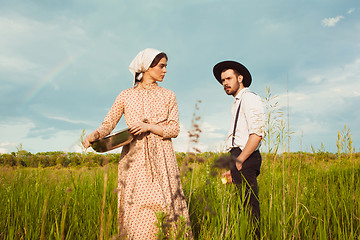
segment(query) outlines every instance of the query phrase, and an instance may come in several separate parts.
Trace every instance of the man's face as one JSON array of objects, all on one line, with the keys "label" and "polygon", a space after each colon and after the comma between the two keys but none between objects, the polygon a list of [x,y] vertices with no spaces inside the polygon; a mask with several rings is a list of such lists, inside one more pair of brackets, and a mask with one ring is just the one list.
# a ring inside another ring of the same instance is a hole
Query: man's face
[{"label": "man's face", "polygon": [[237,77],[232,69],[228,69],[221,73],[221,76],[222,84],[227,95],[229,95],[236,96],[236,95],[240,90],[240,82],[242,81],[243,77],[244,76],[240,75]]}]

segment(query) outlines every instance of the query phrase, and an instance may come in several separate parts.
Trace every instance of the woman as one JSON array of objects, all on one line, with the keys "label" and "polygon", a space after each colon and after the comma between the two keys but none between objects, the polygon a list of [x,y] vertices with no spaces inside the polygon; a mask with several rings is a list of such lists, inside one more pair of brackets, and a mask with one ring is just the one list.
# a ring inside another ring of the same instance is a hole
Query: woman
[{"label": "woman", "polygon": [[134,76],[134,87],[121,92],[99,128],[85,138],[83,144],[86,148],[90,146],[90,142],[107,135],[113,130],[123,114],[131,132],[134,136],[134,140],[129,144],[123,147],[119,163],[118,186],[119,233],[121,238],[134,239],[155,239],[159,229],[156,225],[157,221],[156,213],[162,212],[167,215],[166,220],[173,232],[184,230],[178,229],[180,218],[186,223],[186,239],[191,238],[187,208],[180,181],[179,171],[176,160],[171,139],[176,137],[179,133],[178,110],[176,98],[173,92],[158,86],[157,82],[162,82],[165,76],[168,58],[166,54],[157,50],[148,48],[140,52],[130,64],[129,69]]}]

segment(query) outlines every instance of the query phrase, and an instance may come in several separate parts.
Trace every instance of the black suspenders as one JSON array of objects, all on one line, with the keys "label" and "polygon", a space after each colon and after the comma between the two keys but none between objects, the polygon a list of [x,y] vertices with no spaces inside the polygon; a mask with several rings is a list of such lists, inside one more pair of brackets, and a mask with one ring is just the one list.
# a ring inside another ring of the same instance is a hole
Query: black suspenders
[{"label": "black suspenders", "polygon": [[239,115],[239,113],[241,105],[241,100],[243,99],[240,99],[240,101],[236,114],[234,126],[233,130],[232,139],[232,147],[234,147],[235,139],[235,135],[237,124],[238,119]]},{"label": "black suspenders", "polygon": [[232,139],[232,147],[234,147],[235,139],[235,135],[237,124],[238,119],[241,105],[242,100],[243,96],[243,94],[248,93],[246,92],[252,93],[256,95],[254,92],[248,90],[246,91],[242,94],[238,108],[236,114],[234,126],[233,130]]}]

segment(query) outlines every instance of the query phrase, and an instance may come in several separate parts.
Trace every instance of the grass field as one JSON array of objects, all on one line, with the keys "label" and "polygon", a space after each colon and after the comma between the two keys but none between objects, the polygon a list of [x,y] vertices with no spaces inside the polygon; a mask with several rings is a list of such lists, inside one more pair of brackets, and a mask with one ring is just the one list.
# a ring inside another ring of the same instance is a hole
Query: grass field
[{"label": "grass field", "polygon": [[[262,172],[259,176],[259,196],[261,204],[261,231],[262,239],[357,239],[360,234],[360,187],[360,154],[343,154],[337,155],[323,152],[311,153],[300,152],[280,155],[263,154]],[[101,167],[53,167],[0,167],[0,239],[111,239],[117,237],[117,206],[116,185],[117,171],[116,164],[111,163]],[[221,184],[220,176],[223,170],[214,168],[213,163],[219,157],[219,153],[203,153],[196,155],[199,160],[184,161],[190,157],[183,153],[178,153],[177,158],[182,171],[181,179],[191,218],[192,229],[196,239],[246,239],[247,232],[251,230],[243,214],[239,212],[236,204],[239,200],[234,186]],[[83,162],[86,162],[86,155],[83,155]]]}]

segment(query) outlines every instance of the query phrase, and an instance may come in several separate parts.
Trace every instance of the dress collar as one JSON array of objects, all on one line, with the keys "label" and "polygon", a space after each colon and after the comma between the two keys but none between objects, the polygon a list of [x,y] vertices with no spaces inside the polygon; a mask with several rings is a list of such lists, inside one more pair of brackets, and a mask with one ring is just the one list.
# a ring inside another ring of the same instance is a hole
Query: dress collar
[{"label": "dress collar", "polygon": [[145,84],[140,82],[135,88],[142,89],[154,89],[159,86],[158,85],[156,82],[152,83]]}]

